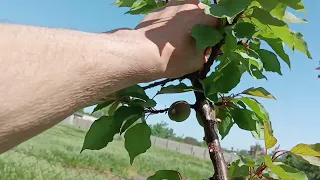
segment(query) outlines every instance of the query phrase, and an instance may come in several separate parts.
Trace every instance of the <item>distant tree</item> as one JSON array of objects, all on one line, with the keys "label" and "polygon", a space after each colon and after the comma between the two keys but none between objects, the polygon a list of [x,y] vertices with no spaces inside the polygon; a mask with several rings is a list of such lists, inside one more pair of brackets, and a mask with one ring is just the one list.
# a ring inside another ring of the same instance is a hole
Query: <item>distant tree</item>
[{"label": "distant tree", "polygon": [[160,122],[162,123],[158,123],[154,125],[150,125],[151,130],[151,134],[154,136],[155,136],[168,139],[171,138],[175,138],[175,134],[172,128],[168,128],[168,124],[164,122]]},{"label": "distant tree", "polygon": [[304,172],[308,177],[309,180],[320,180],[320,167],[309,164],[309,163],[290,154],[286,156],[285,156],[279,160],[286,164],[299,170]]},{"label": "distant tree", "polygon": [[198,140],[192,137],[185,137],[184,139],[184,143],[192,145],[196,145],[196,146],[200,143],[197,141]]}]

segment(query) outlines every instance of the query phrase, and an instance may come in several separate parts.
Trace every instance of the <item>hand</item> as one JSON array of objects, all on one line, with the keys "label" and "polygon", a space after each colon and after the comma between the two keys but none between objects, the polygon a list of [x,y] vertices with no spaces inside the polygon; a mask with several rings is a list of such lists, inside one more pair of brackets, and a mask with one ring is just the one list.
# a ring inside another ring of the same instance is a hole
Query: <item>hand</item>
[{"label": "hand", "polygon": [[157,45],[159,52],[159,60],[162,67],[162,73],[159,78],[169,78],[180,77],[186,74],[194,72],[200,69],[202,65],[206,62],[211,49],[200,51],[196,51],[195,42],[191,35],[192,28],[197,24],[201,24],[208,25],[214,28],[219,27],[219,20],[210,15],[206,15],[204,12],[205,5],[196,0],[187,0],[183,2],[171,1],[164,7],[147,15],[143,21],[136,27],[136,30],[144,33],[147,38]]}]

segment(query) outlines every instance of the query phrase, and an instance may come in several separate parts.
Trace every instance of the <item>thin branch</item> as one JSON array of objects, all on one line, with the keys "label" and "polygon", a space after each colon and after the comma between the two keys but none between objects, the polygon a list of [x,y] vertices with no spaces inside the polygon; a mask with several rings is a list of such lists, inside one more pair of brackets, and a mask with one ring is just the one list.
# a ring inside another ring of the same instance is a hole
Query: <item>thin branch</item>
[{"label": "thin branch", "polygon": [[144,90],[152,88],[158,86],[163,86],[170,82],[177,80],[178,80],[182,81],[181,80],[189,78],[189,76],[192,74],[188,74],[186,75],[185,75],[181,77],[176,78],[172,78],[164,79],[165,80],[155,82],[148,85],[142,88],[144,89]]},{"label": "thin branch", "polygon": [[163,79],[165,80],[155,82],[148,85],[142,88],[144,89],[144,90],[152,88],[158,86],[163,86],[169,82],[176,80],[177,79]]},{"label": "thin branch", "polygon": [[166,112],[170,109],[169,108],[165,108],[165,109],[158,110],[154,109],[146,109],[145,112],[153,114],[165,113]]}]

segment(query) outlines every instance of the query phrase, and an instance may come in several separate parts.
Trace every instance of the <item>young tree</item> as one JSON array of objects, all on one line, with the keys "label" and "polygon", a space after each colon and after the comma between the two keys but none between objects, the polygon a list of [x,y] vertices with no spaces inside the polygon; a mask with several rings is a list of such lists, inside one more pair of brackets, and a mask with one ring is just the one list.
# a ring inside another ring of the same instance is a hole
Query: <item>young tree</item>
[{"label": "young tree", "polygon": [[[233,179],[308,179],[304,173],[283,163],[275,161],[281,156],[290,153],[297,157],[306,159],[311,163],[316,164],[317,158],[310,160],[311,156],[320,157],[320,150],[311,145],[299,144],[288,151],[275,149],[273,155],[268,155],[267,151],[275,146],[277,140],[273,135],[270,118],[262,104],[254,97],[272,99],[276,99],[272,94],[262,87],[251,87],[237,93],[231,93],[240,81],[243,74],[247,73],[256,79],[267,79],[266,72],[272,72],[282,75],[280,61],[282,61],[290,67],[290,59],[284,49],[284,44],[292,50],[304,53],[308,58],[312,58],[302,34],[291,30],[287,23],[306,23],[306,19],[300,19],[288,11],[289,8],[299,11],[306,11],[301,0],[213,0],[215,1],[205,0],[202,2],[208,5],[204,12],[221,20],[220,27],[216,29],[203,25],[197,25],[192,29],[191,34],[196,41],[197,50],[202,50],[212,46],[212,51],[208,61],[201,70],[178,78],[160,80],[143,87],[138,84],[119,91],[113,94],[111,99],[105,101],[97,106],[94,111],[112,106],[109,113],[95,121],[86,135],[82,149],[98,150],[104,148],[112,141],[115,134],[125,133],[125,147],[129,153],[131,165],[137,156],[147,151],[151,146],[150,138],[151,130],[145,120],[145,116],[161,113],[167,113],[170,119],[177,122],[182,122],[189,117],[191,108],[196,111],[196,119],[204,129],[205,139],[213,166],[213,175],[210,179],[224,180]],[[233,124],[246,131],[250,131],[255,138],[265,140],[265,153],[262,157],[262,163],[243,157],[233,162],[230,167],[226,164],[220,144],[218,133],[224,138],[229,132]],[[146,95],[145,90],[161,85],[161,89],[155,96],[173,93],[181,93],[193,91],[196,98],[196,103],[191,105],[182,100],[173,103],[170,108],[158,110],[154,108],[157,104],[155,100]],[[164,6],[167,2],[159,0],[116,0],[115,5],[129,8],[128,14],[146,14],[157,8]],[[168,169],[158,171],[148,179],[183,179],[181,173]],[[264,49],[259,45],[263,42],[267,43],[273,51]],[[189,80],[189,85],[185,83],[181,80]],[[168,84],[174,81],[179,84]]]}]

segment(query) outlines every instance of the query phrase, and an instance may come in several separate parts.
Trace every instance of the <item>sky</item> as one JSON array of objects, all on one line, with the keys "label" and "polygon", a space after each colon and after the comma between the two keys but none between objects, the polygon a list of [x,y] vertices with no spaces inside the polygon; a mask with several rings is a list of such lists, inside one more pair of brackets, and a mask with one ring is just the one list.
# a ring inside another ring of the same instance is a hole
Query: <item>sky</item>
[{"label": "sky", "polygon": [[[320,26],[319,19],[320,13],[318,7],[320,7],[320,0],[309,1],[303,0],[308,13],[296,13],[299,17],[303,17],[308,20],[309,24],[290,24],[291,29],[302,33],[308,43],[313,60],[309,60],[306,56],[297,51],[293,53],[288,51],[292,65],[291,71],[284,63],[281,63],[282,67],[283,76],[271,73],[267,73],[268,81],[264,80],[255,80],[251,77],[246,75],[242,78],[241,82],[232,92],[237,93],[251,87],[257,87],[261,86],[265,88],[275,96],[277,100],[258,99],[265,106],[271,117],[275,137],[278,139],[281,149],[289,149],[299,143],[305,143],[309,144],[313,143],[320,142],[320,120],[319,116],[320,110],[320,81],[317,77],[320,73],[314,69],[319,66],[320,55],[318,54],[320,38],[318,34]],[[125,15],[126,9],[112,5],[113,1],[105,0],[34,0],[30,1],[20,0],[0,0],[0,22],[57,28],[73,29],[75,30],[96,33],[123,27],[134,28],[144,17],[140,15]],[[197,122],[193,110],[192,115],[183,123],[172,122],[165,114],[152,116],[147,119],[148,123],[153,124],[163,121],[168,123],[171,128],[179,135],[194,137],[201,140],[203,136],[203,131],[201,126]],[[234,124],[229,134],[221,141],[222,147],[230,149],[232,146],[235,149],[249,149],[251,145],[258,143],[263,144],[263,142],[255,140],[249,132],[240,129]],[[183,93],[185,94],[163,95],[159,95],[155,99],[158,103],[157,108],[162,108],[170,106],[174,101],[183,100],[193,103],[195,100],[192,93]],[[148,94],[153,95],[157,89],[148,92]],[[87,108],[88,112],[93,108]]]}]

